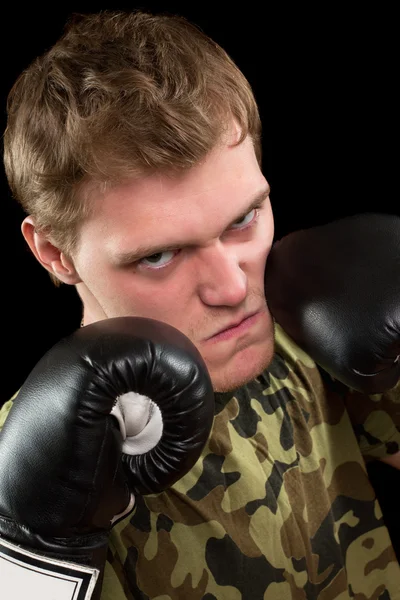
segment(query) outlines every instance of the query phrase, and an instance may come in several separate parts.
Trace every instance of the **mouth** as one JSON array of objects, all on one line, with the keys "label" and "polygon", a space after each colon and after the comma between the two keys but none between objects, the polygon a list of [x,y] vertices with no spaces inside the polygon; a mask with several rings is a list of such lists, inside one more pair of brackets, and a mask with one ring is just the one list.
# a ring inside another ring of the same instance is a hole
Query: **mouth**
[{"label": "mouth", "polygon": [[251,327],[260,315],[260,311],[256,311],[236,321],[231,323],[220,330],[215,334],[206,339],[206,341],[212,341],[210,342],[226,340],[241,334]]}]

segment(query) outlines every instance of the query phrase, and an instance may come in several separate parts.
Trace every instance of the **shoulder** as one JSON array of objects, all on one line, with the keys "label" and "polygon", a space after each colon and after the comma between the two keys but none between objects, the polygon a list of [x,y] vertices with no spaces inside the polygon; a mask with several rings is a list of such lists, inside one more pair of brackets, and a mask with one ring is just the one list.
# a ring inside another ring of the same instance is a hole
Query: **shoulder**
[{"label": "shoulder", "polygon": [[275,353],[272,363],[268,366],[267,370],[274,384],[280,387],[285,386],[291,389],[301,390],[315,397],[323,396],[325,392],[325,385],[321,375],[321,371],[313,359],[299,346],[294,341],[279,324],[275,323]]}]

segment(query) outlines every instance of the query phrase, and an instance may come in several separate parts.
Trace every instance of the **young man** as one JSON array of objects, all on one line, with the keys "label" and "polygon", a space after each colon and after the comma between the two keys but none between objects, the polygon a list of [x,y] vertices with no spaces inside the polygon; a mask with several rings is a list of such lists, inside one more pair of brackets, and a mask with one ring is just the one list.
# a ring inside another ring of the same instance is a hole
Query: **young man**
[{"label": "young man", "polygon": [[264,295],[264,270],[275,232],[267,182],[260,168],[261,128],[257,106],[248,82],[224,51],[184,19],[141,13],[105,13],[76,17],[57,44],[22,73],[10,94],[5,142],[5,165],[10,188],[27,213],[21,229],[31,251],[56,282],[75,286],[83,304],[83,325],[121,316],[148,317],[174,326],[194,343],[206,363],[216,395],[214,426],[200,460],[181,480],[165,492],[136,498],[135,512],[113,529],[101,598],[259,600],[374,598],[399,598],[400,581],[399,567],[366,471],[363,457],[385,458],[400,438],[389,409],[399,401],[399,386],[384,395],[379,411],[363,411],[364,438],[357,440],[347,407],[349,393],[330,385],[315,364],[273,320]]}]

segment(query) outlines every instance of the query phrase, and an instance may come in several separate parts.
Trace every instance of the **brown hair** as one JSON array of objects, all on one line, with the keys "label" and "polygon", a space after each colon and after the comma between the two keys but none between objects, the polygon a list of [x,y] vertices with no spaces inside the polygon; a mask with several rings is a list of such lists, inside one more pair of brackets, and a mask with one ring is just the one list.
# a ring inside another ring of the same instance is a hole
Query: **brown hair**
[{"label": "brown hair", "polygon": [[19,77],[10,92],[7,105],[8,119],[4,139],[4,162],[10,189],[25,211],[33,216],[38,229],[49,233],[54,244],[71,256],[78,241],[79,223],[91,212],[88,191],[89,183],[110,185],[114,182],[159,170],[164,172],[188,169],[205,156],[218,142],[234,118],[239,125],[242,139],[248,134],[252,137],[260,161],[260,121],[255,99],[246,79],[224,50],[193,24],[179,16],[141,12],[104,11],[96,14],[73,15],[58,42],[42,56],[36,59]]}]

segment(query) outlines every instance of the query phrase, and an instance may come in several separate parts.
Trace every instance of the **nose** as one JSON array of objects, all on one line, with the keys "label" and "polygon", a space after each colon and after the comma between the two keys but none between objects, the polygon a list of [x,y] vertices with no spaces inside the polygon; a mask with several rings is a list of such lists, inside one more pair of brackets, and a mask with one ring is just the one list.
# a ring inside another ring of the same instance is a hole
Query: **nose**
[{"label": "nose", "polygon": [[236,306],[243,302],[247,294],[247,277],[240,265],[240,262],[233,246],[231,249],[219,240],[214,245],[198,250],[198,256],[197,272],[198,280],[198,293],[203,303],[210,306]]}]

